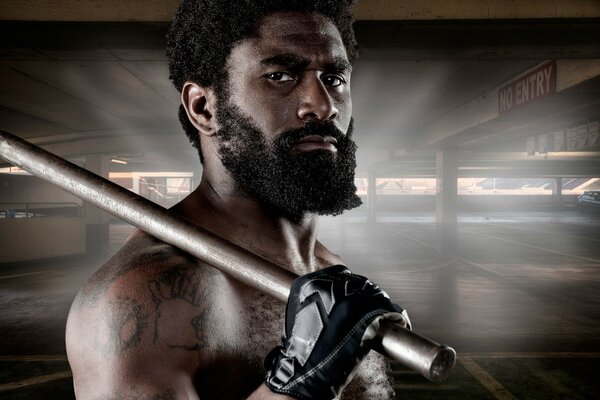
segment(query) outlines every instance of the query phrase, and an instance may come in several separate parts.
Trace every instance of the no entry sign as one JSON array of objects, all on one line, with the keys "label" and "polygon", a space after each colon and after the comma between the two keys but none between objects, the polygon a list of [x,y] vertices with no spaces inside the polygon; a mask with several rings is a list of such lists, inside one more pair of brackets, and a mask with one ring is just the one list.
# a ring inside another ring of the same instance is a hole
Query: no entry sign
[{"label": "no entry sign", "polygon": [[501,114],[550,94],[556,92],[556,65],[555,61],[549,61],[522,75],[512,81],[499,89],[499,113]]}]

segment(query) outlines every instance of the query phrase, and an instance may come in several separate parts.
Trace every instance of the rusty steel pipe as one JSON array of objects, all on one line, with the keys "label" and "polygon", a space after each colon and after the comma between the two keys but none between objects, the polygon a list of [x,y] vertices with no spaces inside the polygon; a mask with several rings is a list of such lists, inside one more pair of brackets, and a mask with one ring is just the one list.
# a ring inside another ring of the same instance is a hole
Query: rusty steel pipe
[{"label": "rusty steel pipe", "polygon": [[[163,241],[185,251],[245,284],[282,301],[287,301],[291,285],[296,275],[204,229],[150,201],[95,174],[4,131],[0,131],[0,157],[84,200],[124,220]],[[374,346],[381,353],[415,370],[431,381],[440,382],[446,379],[455,363],[456,354],[454,350],[403,328],[398,324],[386,323],[381,326],[379,337],[382,341]]]}]

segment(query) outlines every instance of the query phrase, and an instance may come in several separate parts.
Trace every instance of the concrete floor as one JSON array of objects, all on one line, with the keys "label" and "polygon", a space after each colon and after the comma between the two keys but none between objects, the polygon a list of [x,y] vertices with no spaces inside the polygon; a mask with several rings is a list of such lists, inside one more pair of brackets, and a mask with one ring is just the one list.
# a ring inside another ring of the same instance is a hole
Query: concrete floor
[{"label": "concrete floor", "polygon": [[[600,218],[569,211],[556,212],[497,212],[461,214],[458,241],[461,255],[451,259],[435,252],[434,214],[381,214],[376,225],[367,225],[362,214],[323,219],[320,236],[327,246],[342,256],[355,272],[367,275],[389,292],[393,299],[409,311],[416,331],[454,347],[459,355],[457,367],[446,383],[435,386],[401,365],[393,364],[398,399],[594,399],[600,392],[599,374],[600,345]],[[0,398],[5,399],[73,399],[69,368],[64,355],[64,325],[70,303],[77,289],[102,261],[102,257],[96,259],[82,258],[17,265],[0,266]],[[112,229],[113,250],[120,245],[132,228],[116,224]]]}]

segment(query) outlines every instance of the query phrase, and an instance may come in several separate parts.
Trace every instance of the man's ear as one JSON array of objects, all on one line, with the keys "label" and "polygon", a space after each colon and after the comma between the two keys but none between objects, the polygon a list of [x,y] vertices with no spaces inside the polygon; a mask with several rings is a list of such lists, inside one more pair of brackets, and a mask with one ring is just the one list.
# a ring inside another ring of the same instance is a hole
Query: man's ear
[{"label": "man's ear", "polygon": [[188,80],[184,85],[181,92],[181,100],[190,121],[198,130],[200,134],[208,136],[214,135],[217,131],[217,123],[215,118],[216,108],[216,96],[212,90],[201,86]]}]

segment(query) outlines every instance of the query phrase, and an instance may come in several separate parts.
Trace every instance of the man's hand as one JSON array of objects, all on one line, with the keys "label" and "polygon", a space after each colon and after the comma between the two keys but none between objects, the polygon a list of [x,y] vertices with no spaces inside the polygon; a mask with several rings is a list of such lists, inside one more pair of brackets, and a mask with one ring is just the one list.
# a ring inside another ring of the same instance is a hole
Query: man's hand
[{"label": "man's hand", "polygon": [[321,399],[334,399],[351,380],[357,367],[370,349],[370,340],[375,337],[381,320],[388,319],[401,322],[410,330],[410,322],[405,311],[391,302],[388,295],[377,286],[364,277],[352,274],[345,266],[337,265],[300,277],[293,283],[286,310],[285,330],[282,345],[277,347],[270,353],[265,362],[268,372],[265,384],[274,392],[304,400]]}]

